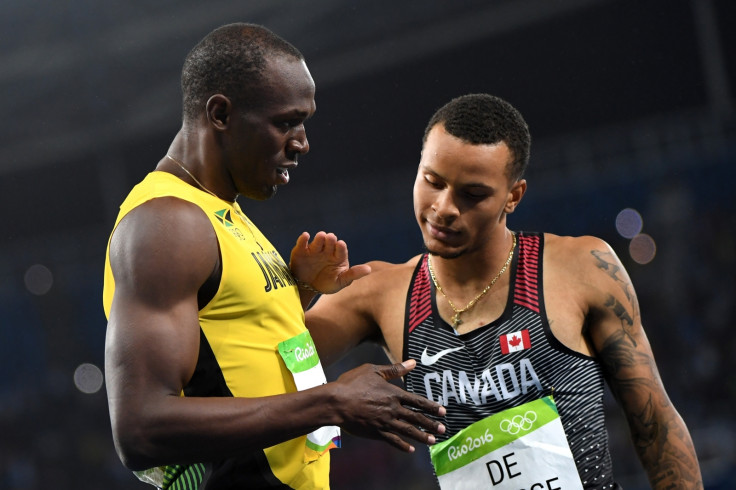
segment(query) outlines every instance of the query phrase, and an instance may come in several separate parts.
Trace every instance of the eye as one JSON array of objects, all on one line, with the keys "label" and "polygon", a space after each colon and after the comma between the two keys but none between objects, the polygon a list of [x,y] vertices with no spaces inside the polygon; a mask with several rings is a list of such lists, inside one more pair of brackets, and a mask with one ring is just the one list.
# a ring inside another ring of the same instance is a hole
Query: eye
[{"label": "eye", "polygon": [[425,175],[425,180],[428,184],[434,188],[438,189],[442,187],[442,183],[439,181],[433,176],[429,175]]},{"label": "eye", "polygon": [[488,193],[476,191],[465,191],[465,196],[470,199],[477,200],[481,200],[486,198]]},{"label": "eye", "polygon": [[278,121],[275,125],[285,132],[287,132],[302,125],[304,121],[301,119],[290,119],[288,120]]}]

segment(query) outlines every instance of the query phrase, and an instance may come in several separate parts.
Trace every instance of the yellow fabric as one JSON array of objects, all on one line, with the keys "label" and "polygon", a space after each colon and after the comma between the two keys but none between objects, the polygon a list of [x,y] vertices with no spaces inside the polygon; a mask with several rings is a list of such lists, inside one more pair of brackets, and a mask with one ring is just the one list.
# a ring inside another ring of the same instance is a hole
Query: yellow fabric
[{"label": "yellow fabric", "polygon": [[[273,246],[242,212],[237,204],[221,200],[186,183],[171,174],[157,171],[151,173],[133,189],[122,205],[115,226],[131,210],[147,201],[159,197],[174,196],[193,203],[201,208],[210,220],[217,236],[222,258],[222,275],[219,288],[214,298],[199,313],[200,325],[213,351],[231,393],[236,397],[259,397],[297,391],[292,376],[281,359],[277,347],[278,343],[302,333],[306,328],[298,291],[285,263]],[[272,471],[279,480],[293,488],[306,489],[329,489],[329,454],[310,464],[304,465],[305,436],[276,445],[264,450]],[[109,314],[114,292],[114,279],[109,265],[109,243],[106,257],[103,299],[106,316]]]}]

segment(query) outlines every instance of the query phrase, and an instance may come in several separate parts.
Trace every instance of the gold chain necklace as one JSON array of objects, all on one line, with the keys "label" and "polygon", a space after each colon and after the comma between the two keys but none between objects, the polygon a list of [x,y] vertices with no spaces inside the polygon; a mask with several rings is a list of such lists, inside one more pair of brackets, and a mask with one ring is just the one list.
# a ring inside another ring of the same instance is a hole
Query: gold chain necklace
[{"label": "gold chain necklace", "polygon": [[487,286],[463,308],[458,309],[446,294],[436,279],[431,262],[431,256],[428,256],[428,267],[431,278],[435,287],[446,299],[454,312],[452,319],[453,327],[455,330],[463,322],[459,318],[461,314],[466,312],[473,308],[477,303],[491,288],[503,274],[507,269],[513,257],[513,253],[516,245],[516,236],[512,231],[512,245],[507,259],[503,266]]},{"label": "gold chain necklace", "polygon": [[184,164],[167,153],[166,157],[176,164],[204,191],[220,200],[224,200],[211,191],[200,182],[184,165]]},{"label": "gold chain necklace", "polygon": [[237,216],[240,217],[246,226],[256,244],[263,250],[263,248],[256,238],[251,228],[250,220],[240,211],[236,201],[231,202],[221,198],[207,188],[184,166],[184,164],[167,153],[166,157],[179,166],[201,189],[216,198],[223,201],[230,203]]}]

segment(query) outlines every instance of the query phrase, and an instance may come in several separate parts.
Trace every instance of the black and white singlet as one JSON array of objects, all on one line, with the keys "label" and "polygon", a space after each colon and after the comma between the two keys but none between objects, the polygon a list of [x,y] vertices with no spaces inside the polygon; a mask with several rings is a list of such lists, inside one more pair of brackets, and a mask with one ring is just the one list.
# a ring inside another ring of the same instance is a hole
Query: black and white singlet
[{"label": "black and white singlet", "polygon": [[404,359],[417,359],[417,367],[405,377],[406,389],[443,404],[448,412],[442,420],[448,431],[437,438],[439,442],[445,440],[471,424],[507,409],[550,395],[555,400],[569,445],[584,488],[619,488],[613,479],[603,407],[604,381],[602,370],[597,360],[569,349],[556,339],[551,332],[545,310],[542,277],[543,234],[520,232],[510,271],[511,278],[507,304],[502,316],[490,324],[459,336],[438,314],[435,290],[428,271],[426,253],[419,261],[411,281],[407,299],[404,333]]}]

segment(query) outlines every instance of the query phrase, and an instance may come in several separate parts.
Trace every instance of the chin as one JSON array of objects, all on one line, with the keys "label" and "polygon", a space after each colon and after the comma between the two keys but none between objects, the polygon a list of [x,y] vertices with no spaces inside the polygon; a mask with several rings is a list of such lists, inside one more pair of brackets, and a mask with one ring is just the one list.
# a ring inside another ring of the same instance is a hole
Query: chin
[{"label": "chin", "polygon": [[452,259],[457,258],[461,256],[465,253],[465,249],[452,249],[432,247],[425,242],[424,246],[427,252],[431,255],[439,257],[445,259]]},{"label": "chin", "polygon": [[269,199],[273,197],[277,194],[278,188],[279,187],[275,185],[268,189],[263,198],[264,200]]},{"label": "chin", "polygon": [[246,193],[241,193],[245,198],[258,201],[264,201],[270,199],[276,195],[278,187],[274,185],[274,186],[261,189],[257,190],[252,190]]}]

